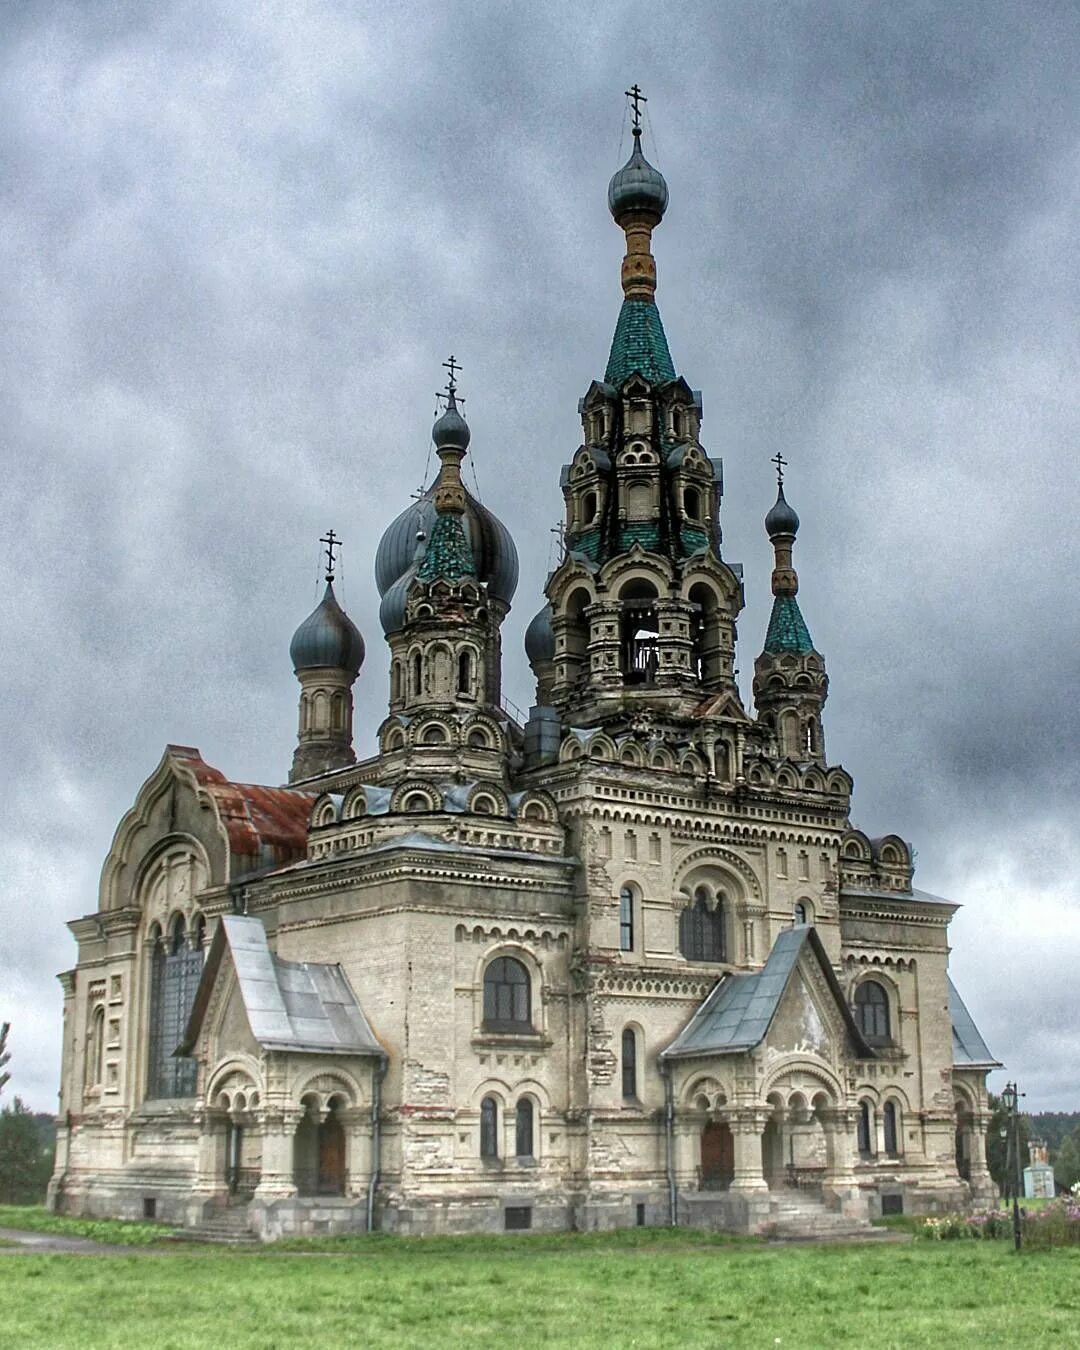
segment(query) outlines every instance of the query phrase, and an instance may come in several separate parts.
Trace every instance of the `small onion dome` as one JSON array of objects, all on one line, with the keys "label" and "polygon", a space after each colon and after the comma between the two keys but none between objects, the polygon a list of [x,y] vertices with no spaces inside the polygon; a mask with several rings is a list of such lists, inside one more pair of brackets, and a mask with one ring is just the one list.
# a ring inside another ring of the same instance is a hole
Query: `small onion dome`
[{"label": "small onion dome", "polygon": [[290,646],[290,654],[295,671],[324,667],[345,670],[355,677],[364,661],[365,647],[360,632],[340,607],[334,593],[332,583],[328,582],[321,603],[296,631]]},{"label": "small onion dome", "polygon": [[793,536],[797,534],[800,523],[798,515],[786,500],[784,495],[782,486],[779,486],[777,500],[766,516],[764,523],[766,531],[770,538],[785,534]]},{"label": "small onion dome", "polygon": [[447,408],[434,424],[432,431],[432,438],[437,450],[448,448],[455,448],[463,452],[467,449],[471,436],[468,426],[458,410],[454,396],[451,392]]},{"label": "small onion dome", "polygon": [[533,618],[527,628],[524,641],[527,657],[531,666],[535,668],[538,664],[550,662],[555,658],[555,638],[552,622],[553,611],[549,602]]},{"label": "small onion dome", "polygon": [[668,188],[663,175],[646,161],[641,151],[640,129],[634,129],[634,149],[628,161],[610,180],[608,195],[609,210],[617,223],[624,213],[635,211],[647,211],[655,214],[658,219],[662,218],[668,204]]},{"label": "small onion dome", "polygon": [[[477,580],[487,583],[489,593],[509,605],[513,598],[518,580],[518,555],[510,533],[498,518],[466,491],[463,524],[475,564]],[[417,557],[418,534],[430,539],[436,516],[434,500],[435,485],[432,485],[418,502],[411,502],[387,528],[378,546],[375,563],[375,579],[380,595],[385,597],[390,588],[411,568]]]},{"label": "small onion dome", "polygon": [[382,597],[379,612],[379,618],[384,634],[388,636],[403,628],[408,592],[415,578],[418,565],[412,565],[388,588]]}]

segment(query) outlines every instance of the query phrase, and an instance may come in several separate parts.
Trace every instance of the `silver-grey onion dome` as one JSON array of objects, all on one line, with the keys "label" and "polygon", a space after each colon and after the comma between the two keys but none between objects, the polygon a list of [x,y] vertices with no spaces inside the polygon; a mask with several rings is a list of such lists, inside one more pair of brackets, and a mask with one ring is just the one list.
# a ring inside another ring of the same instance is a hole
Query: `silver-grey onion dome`
[{"label": "silver-grey onion dome", "polygon": [[456,402],[451,394],[449,406],[436,421],[432,429],[432,439],[437,449],[453,447],[466,451],[472,435],[467,424],[457,408]]},{"label": "silver-grey onion dome", "polygon": [[[510,533],[498,518],[466,491],[466,509],[463,522],[480,581],[486,582],[490,593],[508,605],[512,602],[518,580],[518,555]],[[375,579],[380,595],[385,597],[392,586],[410,569],[417,555],[418,533],[430,537],[436,514],[433,484],[419,501],[410,503],[386,529],[378,546],[375,563]]]},{"label": "silver-grey onion dome", "polygon": [[356,677],[365,657],[365,646],[360,632],[340,607],[334,593],[332,583],[328,582],[321,602],[296,630],[290,645],[290,654],[295,672],[316,668],[334,668],[344,670]]},{"label": "silver-grey onion dome", "polygon": [[553,614],[552,607],[549,602],[536,614],[527,627],[524,642],[527,657],[531,666],[535,668],[539,664],[553,662],[555,654],[555,638],[552,621]]},{"label": "silver-grey onion dome", "polygon": [[647,162],[641,151],[640,131],[635,129],[633,151],[628,161],[610,180],[608,195],[609,210],[617,222],[625,212],[643,210],[655,213],[658,218],[662,218],[668,204],[668,188],[663,175]]},{"label": "silver-grey onion dome", "polygon": [[782,486],[779,486],[777,500],[766,516],[764,522],[766,531],[770,538],[780,535],[786,534],[794,536],[798,532],[800,521],[796,512],[786,500]]},{"label": "silver-grey onion dome", "polygon": [[413,564],[383,593],[380,605],[379,618],[384,634],[388,635],[400,630],[404,622],[408,591],[415,577],[418,564]]}]

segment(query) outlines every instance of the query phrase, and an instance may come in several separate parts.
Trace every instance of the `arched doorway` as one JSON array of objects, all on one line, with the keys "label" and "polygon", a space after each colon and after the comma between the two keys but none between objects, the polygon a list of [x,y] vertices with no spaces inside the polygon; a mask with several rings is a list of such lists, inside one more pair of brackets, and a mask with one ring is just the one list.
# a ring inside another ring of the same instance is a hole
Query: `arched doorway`
[{"label": "arched doorway", "polygon": [[324,1111],[317,1096],[313,1095],[303,1097],[305,1112],[298,1125],[294,1138],[294,1183],[301,1196],[341,1195],[345,1193],[346,1171],[345,1133],[340,1114],[343,1105],[340,1098],[333,1098]]},{"label": "arched doorway", "polygon": [[343,1195],[345,1190],[345,1133],[339,1114],[339,1104],[336,1099],[331,1102],[327,1115],[318,1128],[318,1195]]},{"label": "arched doorway", "polygon": [[727,1123],[711,1120],[705,1123],[701,1133],[700,1145],[701,1161],[700,1168],[701,1188],[709,1190],[727,1190],[731,1185],[734,1175],[734,1142],[731,1130]]}]

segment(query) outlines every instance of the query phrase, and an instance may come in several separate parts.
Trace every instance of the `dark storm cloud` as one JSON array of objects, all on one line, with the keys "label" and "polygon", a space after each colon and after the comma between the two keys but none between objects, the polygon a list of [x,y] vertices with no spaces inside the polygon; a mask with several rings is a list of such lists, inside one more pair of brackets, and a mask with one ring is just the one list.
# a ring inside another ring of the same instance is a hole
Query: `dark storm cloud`
[{"label": "dark storm cloud", "polygon": [[[519,635],[540,602],[561,463],[577,446],[576,400],[603,368],[619,300],[620,239],[605,211],[605,180],[627,148],[620,93],[634,77],[648,88],[652,152],[671,184],[672,206],[655,240],[662,309],[676,365],[705,396],[705,442],[726,463],[725,551],[748,568],[740,653],[744,689],[767,620],[770,555],[760,524],[774,491],[767,459],[782,448],[803,526],[797,548],[805,614],[830,667],[829,753],[855,773],[857,822],[915,839],[921,884],[964,902],[953,929],[955,976],[992,1046],[1046,1106],[1076,1104],[1080,1023],[1068,1000],[1077,921],[1076,764],[1076,369],[1080,13],[1070,4],[764,5],[604,6],[585,19],[572,6],[357,7],[277,2],[252,6],[71,4],[8,7],[0,24],[0,394],[7,450],[0,519],[9,579],[0,600],[8,794],[0,1012],[14,1017],[16,1088],[46,1106],[56,1085],[59,997],[51,975],[73,959],[63,920],[91,910],[110,832],[169,740],[191,743],[233,776],[280,782],[290,760],[296,689],[287,661],[288,636],[313,603],[317,537],[331,522],[346,538],[345,595],[369,643],[357,701],[364,750],[385,706],[385,663],[369,571],[376,537],[424,474],[433,391],[449,349],[464,363],[476,474],[485,499],[516,533],[523,577],[505,639],[508,694],[531,701]],[[1021,998],[1003,1000],[998,972],[1020,929],[1040,977]]]}]

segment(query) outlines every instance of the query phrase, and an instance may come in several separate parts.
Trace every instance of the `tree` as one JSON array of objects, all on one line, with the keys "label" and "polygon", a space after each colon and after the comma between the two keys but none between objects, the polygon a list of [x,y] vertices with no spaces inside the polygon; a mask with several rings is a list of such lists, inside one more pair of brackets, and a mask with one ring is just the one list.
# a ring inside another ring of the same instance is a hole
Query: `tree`
[{"label": "tree", "polygon": [[[992,1114],[986,1137],[987,1166],[993,1180],[1003,1194],[1011,1194],[1016,1185],[1015,1171],[1011,1178],[1006,1177],[1008,1163],[1007,1140],[1003,1133],[1008,1129],[1008,1114],[1000,1097],[989,1094],[988,1101]],[[1023,1114],[1017,1114],[1017,1129],[1020,1164],[1022,1168],[1028,1165],[1031,1130],[1029,1117]]]},{"label": "tree", "polygon": [[1080,1125],[1064,1141],[1055,1152],[1053,1162],[1055,1182],[1059,1189],[1068,1189],[1080,1180]]},{"label": "tree", "polygon": [[10,1079],[10,1074],[3,1069],[10,1059],[10,1053],[6,1048],[7,1038],[10,1028],[10,1023],[4,1022],[0,1027],[0,1092]]},{"label": "tree", "polygon": [[0,1204],[31,1204],[40,1202],[44,1197],[52,1169],[52,1150],[43,1142],[40,1129],[34,1115],[16,1095],[12,1106],[0,1110]]}]

